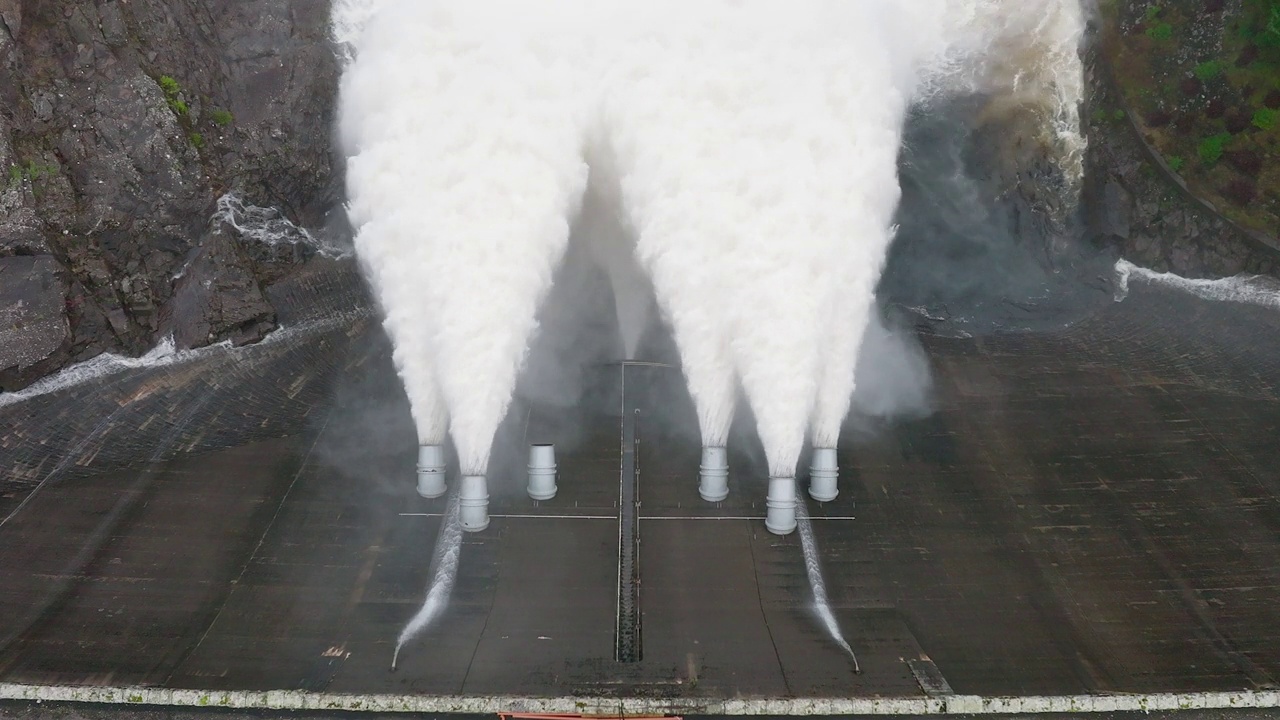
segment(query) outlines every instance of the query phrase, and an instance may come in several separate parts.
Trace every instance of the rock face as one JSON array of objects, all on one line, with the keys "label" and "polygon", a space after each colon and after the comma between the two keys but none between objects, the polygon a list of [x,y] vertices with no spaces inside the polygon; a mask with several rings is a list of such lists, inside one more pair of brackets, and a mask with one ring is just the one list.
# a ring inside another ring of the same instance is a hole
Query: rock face
[{"label": "rock face", "polygon": [[1085,218],[1093,242],[1113,248],[1119,255],[1135,263],[1162,272],[1171,272],[1188,277],[1223,277],[1242,273],[1280,276],[1280,240],[1239,228],[1222,217],[1212,206],[1191,194],[1159,155],[1144,143],[1113,85],[1105,60],[1095,45],[1088,53],[1087,76],[1090,92],[1088,113],[1089,147],[1086,158]]},{"label": "rock face", "polygon": [[260,288],[251,267],[228,228],[220,225],[205,236],[196,255],[175,282],[173,295],[160,314],[161,334],[172,335],[179,350],[200,347],[230,333],[235,344],[259,340],[273,327],[274,312]]},{"label": "rock face", "polygon": [[[263,290],[308,257],[308,252],[264,252],[224,223],[210,221],[218,197],[233,189],[250,204],[278,208],[295,223],[317,227],[338,198],[330,140],[338,70],[328,38],[328,0],[0,0],[0,298],[0,385],[10,391],[64,365],[108,350],[140,354],[171,331],[182,346],[197,346],[228,338],[252,341],[274,326],[274,312]],[[36,307],[50,316],[35,323]]]}]

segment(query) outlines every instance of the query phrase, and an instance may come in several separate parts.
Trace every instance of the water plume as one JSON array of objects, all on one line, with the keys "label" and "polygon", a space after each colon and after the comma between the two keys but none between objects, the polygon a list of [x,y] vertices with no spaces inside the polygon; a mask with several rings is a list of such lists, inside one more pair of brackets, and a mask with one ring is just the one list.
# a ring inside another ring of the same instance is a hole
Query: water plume
[{"label": "water plume", "polygon": [[699,6],[698,20],[721,31],[689,36],[681,26],[621,57],[617,80],[608,83],[605,102],[607,167],[616,171],[629,223],[636,229],[638,256],[653,280],[659,303],[671,326],[700,421],[704,445],[720,445],[731,421],[736,382],[740,380],[755,416],[772,476],[792,476],[818,397],[829,387],[839,399],[822,407],[837,431],[851,395],[857,343],[890,236],[888,220],[896,203],[896,154],[908,96],[893,68],[898,51],[884,43],[874,2],[862,10],[811,3],[787,7],[755,2],[731,11],[724,5]]},{"label": "water plume", "polygon": [[347,65],[354,60],[361,36],[371,20],[388,0],[334,0],[331,11],[331,36],[337,48],[338,56]]},{"label": "water plume", "polygon": [[[381,303],[421,440],[436,442],[447,422],[465,475],[484,475],[494,434],[508,407],[542,300],[587,195],[583,224],[595,238],[631,237],[597,250],[613,280],[627,354],[634,353],[647,306],[638,301],[641,284],[618,259],[632,243],[679,351],[705,446],[725,445],[739,383],[755,417],[772,477],[792,477],[807,433],[817,445],[834,446],[856,387],[856,370],[900,195],[896,165],[908,107],[943,94],[982,93],[1044,107],[1069,176],[1077,163],[1082,75],[1076,51],[1084,20],[1077,0],[720,1],[547,0],[536,4],[507,0],[341,0],[335,10],[335,37],[351,58],[342,81],[340,118],[357,252]],[[613,221],[618,232],[596,230]]]},{"label": "water plume", "polygon": [[507,409],[541,299],[568,241],[569,225],[585,187],[586,167],[581,157],[578,73],[569,57],[553,51],[555,38],[511,43],[508,32],[519,32],[471,8],[440,3],[386,2],[362,32],[355,59],[343,77],[340,122],[348,155],[347,182],[356,247],[382,306],[422,442],[436,441],[439,427],[422,421],[447,418],[464,475],[485,475],[494,434]]}]

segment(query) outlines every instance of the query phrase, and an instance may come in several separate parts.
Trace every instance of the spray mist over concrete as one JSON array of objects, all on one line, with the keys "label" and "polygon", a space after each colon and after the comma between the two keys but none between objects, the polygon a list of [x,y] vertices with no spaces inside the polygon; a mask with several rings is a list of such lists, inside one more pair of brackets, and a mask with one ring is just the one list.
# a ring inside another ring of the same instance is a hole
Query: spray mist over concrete
[{"label": "spray mist over concrete", "polygon": [[634,244],[622,218],[621,202],[616,189],[598,180],[600,171],[596,170],[588,187],[576,232],[585,239],[595,263],[606,272],[612,289],[617,324],[623,345],[623,360],[634,360],[643,334],[651,319],[653,290],[649,280],[637,265]]},{"label": "spray mist over concrete", "polygon": [[[856,386],[856,370],[899,199],[897,159],[907,109],[945,94],[982,93],[1041,108],[1062,163],[1078,163],[1081,68],[1076,53],[1084,22],[1077,0],[931,0],[803,1],[550,0],[534,4],[512,0],[348,0],[335,7],[335,34],[352,58],[342,82],[341,123],[356,249],[379,297],[422,443],[437,443],[447,423],[466,475],[484,475],[493,436],[509,404],[536,316],[585,195],[600,201],[630,239],[677,344],[705,446],[724,446],[739,382],[752,409],[772,477],[792,478],[807,433],[819,447],[833,447]],[[640,311],[619,301],[620,322]]]},{"label": "spray mist over concrete", "polygon": [[932,374],[928,358],[914,333],[885,322],[880,313],[872,310],[857,362],[856,375],[859,381],[851,403],[857,417],[863,420],[875,418],[920,418],[931,413]]}]

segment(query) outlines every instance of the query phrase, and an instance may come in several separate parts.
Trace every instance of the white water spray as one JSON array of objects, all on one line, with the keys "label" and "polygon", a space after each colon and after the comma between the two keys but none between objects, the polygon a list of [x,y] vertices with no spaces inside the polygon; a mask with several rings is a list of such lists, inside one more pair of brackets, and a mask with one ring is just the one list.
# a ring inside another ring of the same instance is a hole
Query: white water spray
[{"label": "white water spray", "polygon": [[1280,309],[1280,281],[1267,276],[1241,275],[1218,279],[1190,279],[1171,273],[1162,273],[1138,266],[1122,259],[1116,262],[1117,282],[1115,299],[1118,303],[1127,297],[1131,279],[1135,277],[1144,281],[1183,291],[1206,300],[1243,303],[1276,309]]},{"label": "white water spray", "polygon": [[[681,23],[656,45],[644,45],[622,59],[621,75],[642,77],[638,84],[610,83],[605,106],[610,164],[616,170],[630,224],[638,229],[638,250],[672,326],[701,422],[704,446],[722,446],[738,379],[754,411],[772,477],[792,477],[819,388],[830,338],[861,335],[829,322],[828,308],[847,292],[868,306],[888,237],[888,228],[874,225],[891,214],[896,198],[897,135],[906,106],[905,92],[895,90],[875,13],[808,4],[788,8],[764,2],[737,9],[718,4],[700,6],[694,30],[722,29],[693,37]],[[852,387],[854,341],[844,354],[845,396]],[[868,188],[876,205],[888,204],[887,211],[866,213]]]},{"label": "white water spray", "polygon": [[1082,132],[1079,112],[1084,98],[1084,73],[1079,52],[1086,28],[1086,5],[1080,0],[947,0],[944,11],[949,43],[948,50],[926,76],[917,99],[926,103],[933,97],[976,93],[990,98],[989,117],[1017,109],[1031,110],[1043,118],[1046,132],[1042,140],[1049,147],[1068,182],[1077,185],[1083,179],[1086,138]]},{"label": "white water spray", "polygon": [[405,645],[423,632],[434,621],[440,617],[446,608],[456,581],[463,534],[463,529],[460,517],[458,493],[454,492],[450,497],[447,509],[439,531],[435,547],[430,582],[423,605],[406,626],[398,638],[391,665],[392,671],[396,669],[400,652]]},{"label": "white water spray", "polygon": [[797,520],[808,579],[813,593],[815,613],[834,642],[849,655],[855,672],[860,673],[860,667],[855,653],[844,637],[834,616],[828,599],[815,540],[805,500],[801,494],[797,493]]},{"label": "white water spray", "polygon": [[385,3],[366,29],[342,84],[341,123],[347,151],[350,215],[357,230],[355,245],[380,299],[423,443],[435,443],[437,427],[423,426],[423,418],[447,418],[464,475],[485,475],[493,436],[506,411],[535,321],[535,312],[567,243],[569,225],[585,188],[587,171],[581,156],[582,116],[576,59],[556,51],[557,38],[508,25],[519,17],[497,20],[472,5],[403,1]]},{"label": "white water spray", "polygon": [[333,0],[331,15],[332,38],[337,47],[339,58],[346,64],[350,64],[355,58],[360,39],[369,22],[377,13],[379,9],[388,0]]},{"label": "white water spray", "polygon": [[466,475],[484,475],[493,435],[507,408],[541,301],[588,188],[619,216],[674,334],[706,447],[725,445],[739,381],[752,407],[772,477],[791,479],[807,432],[822,446],[834,446],[853,393],[859,348],[892,232],[890,223],[898,201],[897,156],[909,104],[952,92],[1004,93],[1022,104],[1041,104],[1062,143],[1063,163],[1074,164],[1082,83],[1077,46],[1084,24],[1077,0],[869,0],[857,4],[830,0],[652,0],[549,0],[534,4],[512,0],[344,0],[335,7],[335,34],[352,59],[342,82],[341,122],[357,251],[381,302],[422,443],[437,443],[447,422]]}]

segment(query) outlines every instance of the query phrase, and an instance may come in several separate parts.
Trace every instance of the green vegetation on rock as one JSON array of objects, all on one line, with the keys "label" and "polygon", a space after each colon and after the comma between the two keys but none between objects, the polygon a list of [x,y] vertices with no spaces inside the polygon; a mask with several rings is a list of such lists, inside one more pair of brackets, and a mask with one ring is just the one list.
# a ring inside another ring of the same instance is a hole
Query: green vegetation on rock
[{"label": "green vegetation on rock", "polygon": [[189,111],[189,107],[181,98],[181,87],[173,77],[165,75],[158,78],[158,83],[164,94],[166,101],[170,108],[176,115],[183,116],[187,115]]},{"label": "green vegetation on rock", "polygon": [[1147,31],[1148,36],[1155,40],[1164,41],[1171,39],[1172,35],[1172,26],[1167,23],[1159,23],[1148,28]]},{"label": "green vegetation on rock", "polygon": [[214,123],[221,127],[229,126],[234,121],[234,117],[232,113],[224,109],[219,108],[211,111],[210,116]]},{"label": "green vegetation on rock", "polygon": [[1258,37],[1258,43],[1270,47],[1280,47],[1280,4],[1272,2],[1266,22],[1262,27]]},{"label": "green vegetation on rock", "polygon": [[1194,75],[1204,83],[1215,78],[1223,72],[1223,64],[1217,60],[1211,60],[1198,64],[1194,70]]},{"label": "green vegetation on rock", "polygon": [[[1099,4],[1104,16],[1102,50],[1121,96],[1118,108],[1125,110],[1140,134],[1196,196],[1203,197],[1236,223],[1280,237],[1280,0],[1111,0]],[[1105,108],[1110,116],[1117,108]]]},{"label": "green vegetation on rock", "polygon": [[1232,136],[1228,133],[1222,133],[1202,140],[1197,148],[1199,156],[1203,164],[1208,165],[1212,165],[1218,162],[1223,153],[1225,144],[1231,140]]},{"label": "green vegetation on rock", "polygon": [[58,166],[41,164],[29,160],[25,165],[11,165],[9,169],[9,189],[13,189],[25,182],[34,182],[42,177],[54,175],[59,172]]}]

